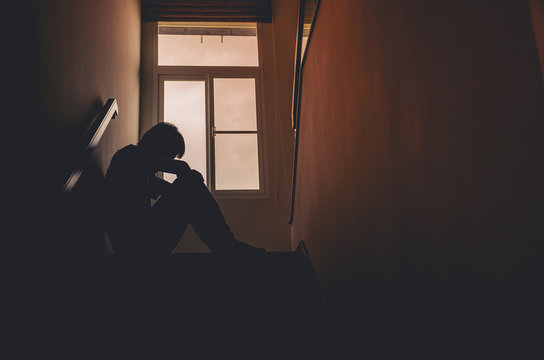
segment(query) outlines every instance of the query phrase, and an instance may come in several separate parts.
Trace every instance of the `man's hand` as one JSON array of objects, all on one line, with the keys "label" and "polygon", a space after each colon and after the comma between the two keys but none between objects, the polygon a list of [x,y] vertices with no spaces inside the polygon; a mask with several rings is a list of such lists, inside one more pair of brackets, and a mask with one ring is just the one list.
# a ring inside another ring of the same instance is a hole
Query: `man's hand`
[{"label": "man's hand", "polygon": [[196,170],[190,168],[188,164],[185,161],[172,159],[162,161],[159,165],[158,171],[161,171],[169,173],[176,174],[179,178],[195,180],[200,182],[204,182],[203,176]]},{"label": "man's hand", "polygon": [[169,173],[175,174],[178,176],[182,176],[191,172],[191,168],[189,166],[186,162],[181,160],[170,159],[168,160],[161,161],[159,165],[157,170]]}]

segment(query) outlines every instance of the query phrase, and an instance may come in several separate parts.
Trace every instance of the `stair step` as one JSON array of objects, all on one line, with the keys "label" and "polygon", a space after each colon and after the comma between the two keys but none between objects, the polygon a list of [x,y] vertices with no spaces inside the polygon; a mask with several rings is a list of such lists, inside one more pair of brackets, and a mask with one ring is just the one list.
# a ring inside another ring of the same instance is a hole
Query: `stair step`
[{"label": "stair step", "polygon": [[75,343],[82,337],[98,338],[96,346],[104,348],[135,349],[144,345],[183,353],[183,347],[217,346],[225,348],[236,345],[236,350],[245,343],[271,350],[287,347],[302,347],[322,336],[327,326],[323,303],[314,288],[303,257],[297,252],[268,252],[263,256],[251,259],[219,257],[208,253],[188,254],[176,254],[158,259],[127,259],[115,256],[108,256],[91,270],[83,272],[64,270],[51,284],[56,283],[57,289],[50,285],[43,285],[50,293],[55,294],[50,303],[42,304],[52,316],[51,320],[62,333],[54,337],[70,339]]}]

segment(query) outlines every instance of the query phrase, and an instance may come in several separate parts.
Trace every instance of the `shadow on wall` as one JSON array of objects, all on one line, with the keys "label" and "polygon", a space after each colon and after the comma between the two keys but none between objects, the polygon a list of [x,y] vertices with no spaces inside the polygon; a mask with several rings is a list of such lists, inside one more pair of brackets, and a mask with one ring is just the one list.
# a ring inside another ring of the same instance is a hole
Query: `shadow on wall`
[{"label": "shadow on wall", "polygon": [[103,221],[103,191],[104,175],[99,165],[95,162],[89,162],[76,185],[71,192],[60,194],[61,198],[55,211],[56,213],[55,220],[58,231],[58,238],[53,240],[52,249],[58,254],[67,254],[79,256],[99,256],[105,254],[105,235]]},{"label": "shadow on wall", "polygon": [[103,197],[104,175],[98,159],[92,155],[111,119],[117,115],[117,105],[115,99],[109,99],[105,106],[100,99],[96,99],[90,106],[80,126],[74,132],[78,135],[70,137],[67,142],[57,141],[51,146],[58,155],[53,157],[56,161],[51,173],[63,175],[62,178],[52,180],[54,194],[51,200],[54,204],[50,212],[43,215],[47,219],[50,239],[46,243],[47,253],[83,256],[90,256],[103,255],[105,251],[105,235],[103,221]]}]

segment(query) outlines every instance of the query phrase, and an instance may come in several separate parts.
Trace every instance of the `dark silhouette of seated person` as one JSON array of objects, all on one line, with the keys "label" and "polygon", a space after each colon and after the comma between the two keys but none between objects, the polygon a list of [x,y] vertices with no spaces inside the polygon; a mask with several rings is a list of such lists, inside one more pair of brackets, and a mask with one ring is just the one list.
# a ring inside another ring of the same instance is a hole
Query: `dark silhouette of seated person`
[{"label": "dark silhouette of seated person", "polygon": [[[137,145],[128,145],[115,153],[105,176],[106,200],[106,229],[116,254],[123,255],[158,255],[171,253],[176,246],[188,225],[192,226],[201,239],[210,249],[212,253],[233,254],[245,254],[264,253],[264,249],[256,248],[237,240],[231,231],[217,203],[205,185],[202,175],[197,171],[190,168],[186,162],[179,160],[185,153],[185,140],[174,124],[160,123],[146,132]],[[156,176],[159,171],[176,174],[177,178],[172,184]],[[151,199],[157,200],[152,206]]]}]

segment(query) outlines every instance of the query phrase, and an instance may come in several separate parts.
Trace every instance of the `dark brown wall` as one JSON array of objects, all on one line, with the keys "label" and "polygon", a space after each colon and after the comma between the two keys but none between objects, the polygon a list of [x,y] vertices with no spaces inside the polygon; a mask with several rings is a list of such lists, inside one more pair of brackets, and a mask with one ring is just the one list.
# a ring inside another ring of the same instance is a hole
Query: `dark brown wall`
[{"label": "dark brown wall", "polygon": [[536,43],[539,55],[541,69],[544,68],[544,0],[529,0],[530,7],[534,33]]},{"label": "dark brown wall", "polygon": [[393,309],[408,305],[411,294],[453,295],[479,293],[495,294],[499,297],[521,293],[524,288],[536,285],[535,264],[541,258],[543,231],[538,223],[542,213],[544,94],[528,5],[525,1],[364,1],[342,1],[322,0],[303,72],[299,157],[292,242],[305,241],[332,313],[341,319],[365,326],[365,321],[356,323],[359,315],[371,318],[375,309],[369,303],[387,303]]}]

